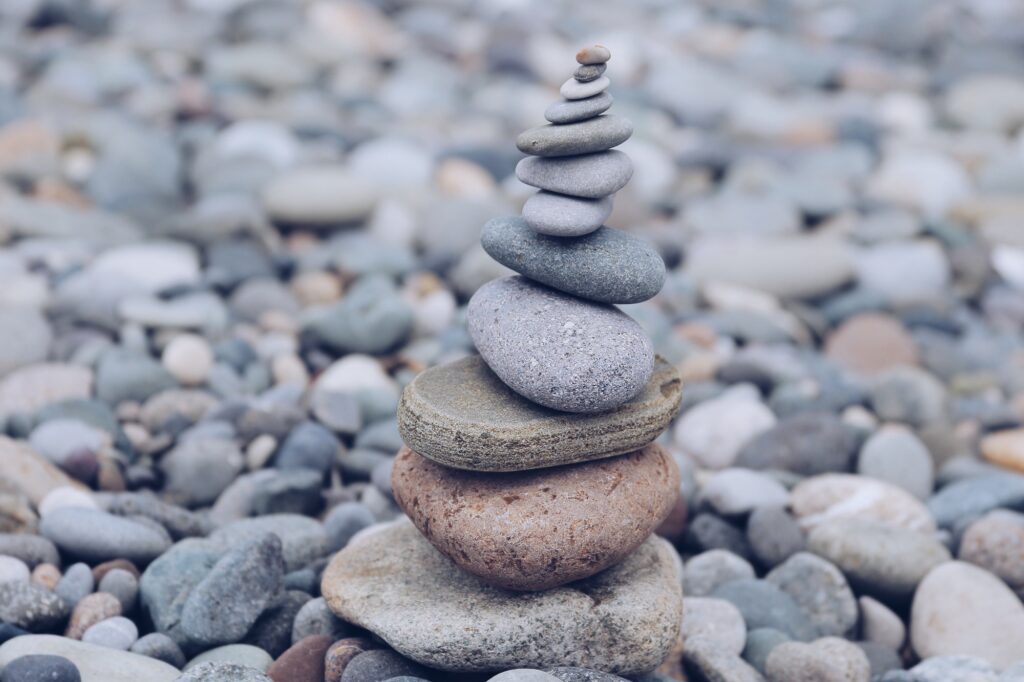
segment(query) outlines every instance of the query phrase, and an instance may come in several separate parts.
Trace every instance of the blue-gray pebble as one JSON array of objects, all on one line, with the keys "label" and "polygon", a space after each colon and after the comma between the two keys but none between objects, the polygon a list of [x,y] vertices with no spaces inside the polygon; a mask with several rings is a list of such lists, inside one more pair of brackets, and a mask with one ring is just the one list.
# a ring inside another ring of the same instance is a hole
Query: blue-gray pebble
[{"label": "blue-gray pebble", "polygon": [[606,111],[613,105],[614,97],[606,91],[592,97],[578,100],[564,100],[553,103],[546,110],[544,115],[546,119],[552,123],[560,124],[571,123],[585,120],[598,115]]},{"label": "blue-gray pebble", "polygon": [[579,122],[568,124],[550,124],[529,129],[519,135],[516,142],[517,149],[527,154],[545,157],[558,157],[592,153],[611,149],[628,140],[634,130],[630,120],[610,114],[598,116]]},{"label": "blue-gray pebble", "polygon": [[617,149],[589,154],[554,158],[528,157],[523,159],[516,165],[516,177],[527,185],[563,194],[588,198],[600,198],[614,193],[626,185],[632,176],[633,164],[627,155]]},{"label": "blue-gray pebble", "polygon": [[715,589],[710,596],[728,601],[739,609],[745,620],[748,630],[759,628],[775,628],[800,641],[809,641],[818,637],[818,632],[808,616],[790,596],[774,585],[763,580],[749,579],[741,579],[728,582]]},{"label": "blue-gray pebble", "polygon": [[468,304],[467,321],[472,340],[486,363],[505,384],[528,399],[556,410],[580,413],[596,413],[615,409],[634,397],[645,387],[653,371],[654,357],[652,342],[634,320],[613,306],[581,300],[519,276],[490,281],[476,292]]},{"label": "blue-gray pebble", "polygon": [[11,661],[5,666],[0,674],[0,682],[81,682],[81,676],[76,666],[69,660],[61,656],[37,654],[22,656]]},{"label": "blue-gray pebble", "polygon": [[599,228],[611,213],[613,206],[612,196],[599,199],[587,199],[543,191],[539,191],[525,202],[522,209],[522,217],[531,228],[541,234],[559,237],[573,237],[588,234]]},{"label": "blue-gray pebble", "polygon": [[274,463],[275,467],[281,469],[296,469],[303,468],[325,473],[331,468],[340,446],[338,440],[331,431],[315,422],[308,421],[299,424],[290,432],[278,451]]},{"label": "blue-gray pebble", "polygon": [[482,246],[494,259],[527,277],[564,292],[590,300],[606,303],[636,303],[649,299],[659,292],[665,281],[666,272],[664,263],[655,248],[646,241],[617,229],[604,227],[581,237],[563,238],[537,234],[521,217],[511,216],[491,220],[484,227],[481,240]]}]

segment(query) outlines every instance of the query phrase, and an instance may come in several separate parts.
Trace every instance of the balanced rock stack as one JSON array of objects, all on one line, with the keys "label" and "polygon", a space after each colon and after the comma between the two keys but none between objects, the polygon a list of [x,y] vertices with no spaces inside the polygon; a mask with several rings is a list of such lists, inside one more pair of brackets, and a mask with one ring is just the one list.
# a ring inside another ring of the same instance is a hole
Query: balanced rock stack
[{"label": "balanced rock stack", "polygon": [[547,108],[548,125],[523,132],[516,145],[528,155],[515,169],[520,180],[541,190],[524,205],[523,216],[494,219],[483,228],[483,246],[492,257],[522,274],[486,283],[470,300],[467,317],[470,334],[480,354],[422,372],[405,390],[399,408],[399,425],[405,444],[393,467],[392,485],[396,501],[409,517],[356,539],[335,557],[324,576],[323,593],[338,616],[373,631],[399,652],[429,667],[457,671],[493,671],[519,667],[580,666],[624,674],[649,671],[662,662],[677,639],[683,607],[677,557],[669,543],[651,534],[678,502],[679,472],[672,457],[654,441],[678,411],[681,385],[674,368],[653,354],[652,344],[638,324],[612,304],[640,302],[657,294],[666,271],[659,254],[643,240],[602,225],[611,210],[611,195],[629,181],[633,167],[626,154],[612,149],[631,136],[630,122],[604,113],[612,104],[605,71],[609,50],[596,45],[577,54],[581,66],[560,91],[566,99]]}]

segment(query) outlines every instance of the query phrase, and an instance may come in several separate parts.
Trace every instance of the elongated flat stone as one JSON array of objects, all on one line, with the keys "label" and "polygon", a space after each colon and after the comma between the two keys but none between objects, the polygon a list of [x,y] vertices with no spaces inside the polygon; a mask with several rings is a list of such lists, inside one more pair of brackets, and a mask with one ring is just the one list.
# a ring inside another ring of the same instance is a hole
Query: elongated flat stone
[{"label": "elongated flat stone", "polygon": [[612,106],[614,99],[610,93],[603,92],[595,96],[578,100],[564,100],[553,103],[547,107],[544,115],[546,120],[558,124],[570,123],[589,119],[606,111]]},{"label": "elongated flat stone", "polygon": [[520,181],[537,188],[568,195],[594,199],[611,195],[627,184],[633,174],[633,164],[627,155],[617,149],[591,154],[556,158],[528,157],[521,160],[516,167],[516,176]]},{"label": "elongated flat stone", "polygon": [[582,82],[575,79],[571,78],[564,82],[560,89],[560,93],[565,99],[572,100],[576,100],[591,97],[607,90],[611,83],[610,79],[606,76],[601,76],[596,79],[588,82]]},{"label": "elongated flat stone", "polygon": [[524,594],[493,587],[461,569],[433,547],[407,519],[380,527],[356,538],[335,556],[324,573],[321,589],[330,609],[345,621],[372,631],[402,655],[435,669],[455,671],[495,671],[518,667],[542,668],[559,665],[579,666],[622,674],[635,674],[654,669],[667,655],[678,636],[682,612],[681,580],[674,548],[665,540],[653,535],[622,562],[587,579],[541,592]]},{"label": "elongated flat stone", "polygon": [[635,303],[649,299],[659,292],[665,280],[665,265],[656,249],[644,240],[617,229],[604,227],[581,237],[565,238],[542,235],[531,229],[522,217],[511,216],[491,220],[484,227],[481,239],[482,246],[495,260],[532,279],[564,292],[590,300],[607,303]]},{"label": "elongated flat stone", "polygon": [[396,458],[392,474],[392,487],[397,503],[430,542],[457,565],[493,585],[509,589],[534,591],[548,589],[593,575],[618,562],[639,546],[670,513],[679,495],[680,474],[672,456],[659,445],[651,443],[636,451],[604,460],[516,473],[468,472],[441,466],[405,447]]},{"label": "elongated flat stone", "polygon": [[541,190],[525,201],[522,211],[522,217],[533,230],[541,234],[559,237],[576,237],[591,233],[602,225],[612,211],[613,201],[611,196],[598,199],[587,199],[549,192]]},{"label": "elongated flat stone", "polygon": [[639,395],[615,411],[591,415],[561,413],[531,402],[511,390],[487,366],[479,356],[473,356],[421,372],[405,389],[398,408],[398,425],[404,442],[418,453],[440,464],[454,468],[482,471],[518,471],[600,459],[636,450],[654,440],[668,425],[678,412],[681,400],[681,380],[675,369],[663,359],[657,358],[651,379]]},{"label": "elongated flat stone", "polygon": [[628,140],[633,131],[632,124],[627,119],[610,114],[595,117],[576,123],[560,125],[551,124],[530,129],[518,135],[516,145],[520,151],[534,156],[557,157],[591,153],[610,149]]},{"label": "elongated flat stone", "polygon": [[615,409],[640,393],[650,378],[654,357],[652,343],[638,323],[614,306],[583,300],[521,277],[515,276],[491,281],[476,291],[467,307],[467,324],[471,338],[482,357],[503,382],[528,399],[554,409],[578,413],[596,413]]}]

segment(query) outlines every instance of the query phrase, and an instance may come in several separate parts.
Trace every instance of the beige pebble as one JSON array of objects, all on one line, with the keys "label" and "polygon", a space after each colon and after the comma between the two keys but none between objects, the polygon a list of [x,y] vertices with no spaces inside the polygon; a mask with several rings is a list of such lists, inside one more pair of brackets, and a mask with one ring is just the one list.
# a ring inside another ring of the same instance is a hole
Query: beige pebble
[{"label": "beige pebble", "polygon": [[213,352],[208,342],[203,337],[193,334],[180,334],[170,341],[163,351],[162,360],[163,365],[179,383],[189,386],[199,385],[205,382],[212,366],[214,361]]},{"label": "beige pebble", "polygon": [[305,387],[309,382],[309,374],[302,360],[295,355],[288,353],[275,356],[271,363],[271,371],[275,384],[297,384]]},{"label": "beige pebble", "polygon": [[59,582],[62,576],[60,569],[55,565],[47,563],[43,563],[36,566],[33,570],[30,577],[30,581],[34,584],[53,590]]},{"label": "beige pebble", "polygon": [[252,440],[247,447],[245,455],[248,469],[252,471],[262,469],[267,463],[277,447],[277,439],[269,434],[261,434]]},{"label": "beige pebble", "polygon": [[580,50],[576,55],[577,62],[581,64],[599,64],[607,62],[611,59],[610,51],[604,45],[594,44],[596,45],[586,47]]},{"label": "beige pebble", "polygon": [[316,305],[330,303],[340,298],[342,291],[342,285],[337,276],[329,272],[317,270],[300,272],[290,281],[290,287],[292,292],[303,306]]}]

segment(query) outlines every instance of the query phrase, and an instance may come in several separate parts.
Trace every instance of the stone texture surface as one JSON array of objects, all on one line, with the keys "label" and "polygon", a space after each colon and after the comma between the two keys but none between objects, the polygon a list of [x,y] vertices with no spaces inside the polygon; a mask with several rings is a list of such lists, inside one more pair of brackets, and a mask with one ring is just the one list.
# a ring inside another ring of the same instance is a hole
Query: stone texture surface
[{"label": "stone texture surface", "polygon": [[553,409],[577,413],[597,413],[615,409],[638,395],[650,379],[654,362],[653,343],[634,320],[613,306],[584,301],[519,277],[512,277],[492,281],[477,290],[467,307],[467,325],[474,344],[488,365],[508,386],[528,399]]},{"label": "stone texture surface", "polygon": [[544,191],[540,191],[531,196],[524,204],[522,210],[522,219],[535,231],[543,235],[558,237],[576,237],[591,233],[600,227],[611,213],[613,206],[613,198],[589,199],[575,197]]},{"label": "stone texture surface", "polygon": [[538,234],[519,216],[493,219],[484,226],[481,238],[482,247],[497,261],[531,279],[569,294],[593,301],[622,304],[640,302],[651,298],[661,290],[665,280],[665,264],[653,244],[620,230],[604,227],[573,240]]},{"label": "stone texture surface", "polygon": [[640,394],[614,411],[595,415],[571,414],[560,412],[532,403],[507,387],[479,357],[470,357],[424,371],[405,388],[398,409],[398,424],[403,440],[414,451],[443,465],[463,469],[487,471],[513,471],[559,465],[602,458],[635,450],[650,442],[664,430],[678,411],[681,398],[681,381],[675,369],[662,359],[657,360],[650,380]]},{"label": "stone texture surface", "polygon": [[631,675],[653,669],[663,660],[678,637],[682,608],[678,559],[667,541],[651,537],[623,562],[586,580],[540,593],[514,593],[492,587],[460,569],[431,546],[409,521],[399,521],[357,538],[334,557],[324,574],[322,590],[330,606],[341,618],[374,632],[400,653],[430,667],[446,670],[502,670],[517,666],[546,667],[554,665],[574,665]]},{"label": "stone texture surface", "polygon": [[1024,658],[1024,605],[1001,580],[987,571],[967,563],[956,561],[942,564],[928,573],[915,594],[911,610],[910,629],[911,642],[916,653],[923,658],[948,655],[974,656],[990,662],[997,670],[1001,670]]},{"label": "stone texture surface", "polygon": [[456,471],[436,464],[406,448],[398,454],[391,477],[396,501],[430,542],[462,568],[499,587],[521,590],[543,590],[587,577],[623,559],[646,539],[669,513],[679,493],[679,471],[672,457],[661,447],[653,443],[636,452],[592,462],[512,474]]},{"label": "stone texture surface", "polygon": [[617,150],[577,156],[553,158],[529,157],[523,159],[516,165],[516,175],[523,183],[545,190],[575,196],[595,199],[614,194],[628,183],[633,173],[633,164],[627,155]]},{"label": "stone texture surface", "polygon": [[629,139],[633,131],[632,124],[626,119],[612,114],[608,114],[569,124],[539,126],[525,131],[517,137],[516,146],[523,153],[536,156],[555,157],[590,153],[602,151],[615,147]]}]

